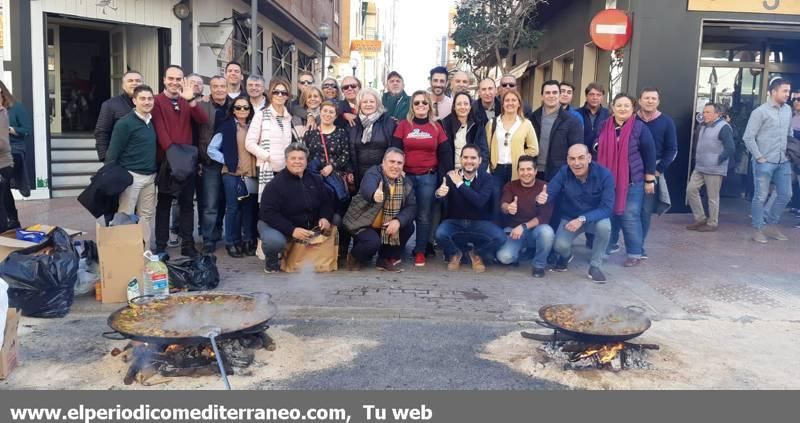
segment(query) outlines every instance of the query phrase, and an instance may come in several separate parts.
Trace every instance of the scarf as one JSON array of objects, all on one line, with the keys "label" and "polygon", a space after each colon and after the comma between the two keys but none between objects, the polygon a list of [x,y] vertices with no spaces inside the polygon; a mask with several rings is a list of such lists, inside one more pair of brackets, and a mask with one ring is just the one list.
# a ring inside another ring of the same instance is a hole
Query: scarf
[{"label": "scarf", "polygon": [[359,116],[362,125],[364,129],[363,131],[361,140],[362,144],[366,144],[370,142],[372,136],[373,124],[382,116],[382,112],[376,112],[368,116],[359,112]]},{"label": "scarf", "polygon": [[635,118],[629,118],[623,125],[618,138],[616,137],[615,120],[612,116],[605,121],[600,131],[599,140],[597,148],[598,152],[598,163],[609,169],[614,177],[615,185],[615,194],[614,215],[621,215],[624,213],[630,179],[629,156],[629,142],[635,122]]},{"label": "scarf", "polygon": [[658,118],[662,114],[661,112],[657,110],[652,114],[652,118],[648,119],[644,113],[640,110],[637,112],[637,116],[643,121],[647,123],[652,121]]},{"label": "scarf", "polygon": [[399,231],[391,235],[387,233],[385,224],[395,218],[400,212],[404,196],[404,181],[402,175],[393,181],[383,180],[393,185],[389,190],[389,195],[385,197],[383,208],[383,224],[381,230],[381,243],[385,245],[399,246],[400,242]]},{"label": "scarf", "polygon": [[[270,127],[274,117],[274,119],[283,134],[287,130],[285,121],[284,123],[285,116],[273,116],[272,110],[268,107],[263,110],[263,117],[261,123],[261,139],[259,142],[259,147],[263,149],[267,154],[270,154],[270,148],[271,140],[269,139]],[[266,165],[258,168],[259,188],[259,198],[266,184],[270,182],[274,177],[274,173],[270,165]],[[291,126],[289,122],[288,129],[291,130]]]},{"label": "scarf", "polygon": [[307,115],[311,115],[316,120],[319,118],[320,114],[320,108],[318,107],[314,109],[307,109]]}]

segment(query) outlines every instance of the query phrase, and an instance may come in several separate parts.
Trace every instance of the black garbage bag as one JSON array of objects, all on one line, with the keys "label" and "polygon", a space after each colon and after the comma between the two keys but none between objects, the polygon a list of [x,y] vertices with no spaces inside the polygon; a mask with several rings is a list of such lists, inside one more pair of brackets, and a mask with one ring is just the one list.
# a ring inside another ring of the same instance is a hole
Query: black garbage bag
[{"label": "black garbage bag", "polygon": [[20,308],[23,316],[51,318],[64,317],[69,313],[74,297],[74,286],[78,279],[79,256],[74,247],[67,232],[60,228],[55,228],[50,234],[45,242],[35,246],[13,252],[0,265],[0,275],[9,285],[8,293],[10,306]]},{"label": "black garbage bag", "polygon": [[220,278],[216,263],[216,256],[212,255],[200,255],[194,258],[183,257],[167,261],[169,281],[171,286],[180,289],[187,289],[190,291],[198,291],[214,289],[219,285]]}]

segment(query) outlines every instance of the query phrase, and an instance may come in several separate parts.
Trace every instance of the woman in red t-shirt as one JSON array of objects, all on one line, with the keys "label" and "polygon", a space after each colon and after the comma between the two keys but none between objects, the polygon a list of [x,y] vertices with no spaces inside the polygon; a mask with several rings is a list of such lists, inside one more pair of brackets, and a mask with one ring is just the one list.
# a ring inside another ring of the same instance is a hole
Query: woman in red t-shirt
[{"label": "woman in red t-shirt", "polygon": [[407,119],[399,121],[394,133],[395,141],[401,145],[405,153],[405,161],[404,170],[407,176],[412,182],[414,188],[417,206],[416,225],[416,244],[413,251],[415,256],[415,266],[425,266],[425,251],[429,238],[434,194],[441,176],[447,172],[442,168],[447,162],[447,158],[453,154],[444,129],[435,121],[430,96],[426,91],[416,91],[411,98],[411,106]]}]

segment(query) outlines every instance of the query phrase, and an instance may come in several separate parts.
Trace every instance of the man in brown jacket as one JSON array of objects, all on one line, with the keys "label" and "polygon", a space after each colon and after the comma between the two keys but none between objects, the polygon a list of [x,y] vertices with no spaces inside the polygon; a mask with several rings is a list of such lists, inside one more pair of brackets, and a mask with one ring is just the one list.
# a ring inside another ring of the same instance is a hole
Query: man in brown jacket
[{"label": "man in brown jacket", "polygon": [[225,208],[221,173],[222,165],[210,159],[207,152],[208,146],[216,131],[216,126],[224,117],[228,110],[231,101],[227,92],[227,83],[225,78],[221,76],[215,76],[210,79],[211,96],[197,104],[207,113],[208,123],[200,125],[198,138],[199,156],[202,172],[200,181],[203,194],[200,199],[199,210],[200,234],[203,239],[203,252],[209,254],[215,251],[217,242],[222,238],[222,226]]}]

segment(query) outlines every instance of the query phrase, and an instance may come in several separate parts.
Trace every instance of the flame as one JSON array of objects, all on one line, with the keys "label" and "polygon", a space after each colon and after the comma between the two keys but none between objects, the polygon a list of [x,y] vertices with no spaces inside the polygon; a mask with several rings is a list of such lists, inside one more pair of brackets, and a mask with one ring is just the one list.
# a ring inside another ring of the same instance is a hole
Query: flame
[{"label": "flame", "polygon": [[578,359],[585,359],[596,355],[599,363],[603,364],[611,362],[624,347],[624,343],[620,342],[621,343],[609,344],[605,344],[601,346],[591,346],[577,356]]},{"label": "flame", "polygon": [[177,344],[173,344],[168,346],[165,350],[165,353],[173,354],[183,350],[185,348],[181,345]]}]

